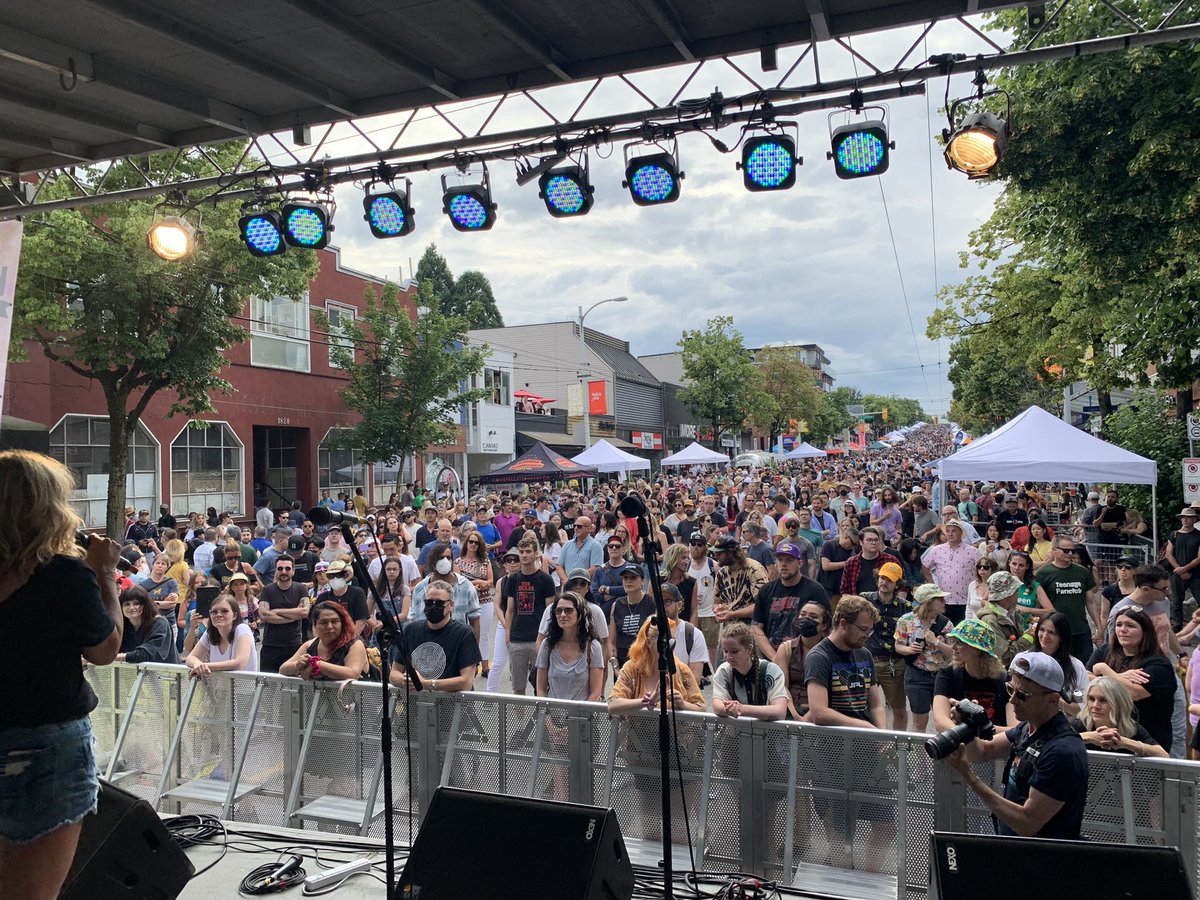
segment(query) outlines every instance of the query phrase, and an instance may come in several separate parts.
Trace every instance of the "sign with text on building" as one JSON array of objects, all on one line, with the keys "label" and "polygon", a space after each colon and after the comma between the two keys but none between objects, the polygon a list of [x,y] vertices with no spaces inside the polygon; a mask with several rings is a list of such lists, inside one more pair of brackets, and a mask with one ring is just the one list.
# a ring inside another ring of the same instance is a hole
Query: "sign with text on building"
[{"label": "sign with text on building", "polygon": [[631,441],[634,445],[643,450],[663,450],[662,433],[634,431],[631,434]]},{"label": "sign with text on building", "polygon": [[1189,505],[1196,506],[1200,505],[1200,458],[1184,458],[1182,464],[1184,502]]},{"label": "sign with text on building", "polygon": [[607,382],[603,380],[588,381],[588,409],[589,415],[605,415],[608,411]]}]

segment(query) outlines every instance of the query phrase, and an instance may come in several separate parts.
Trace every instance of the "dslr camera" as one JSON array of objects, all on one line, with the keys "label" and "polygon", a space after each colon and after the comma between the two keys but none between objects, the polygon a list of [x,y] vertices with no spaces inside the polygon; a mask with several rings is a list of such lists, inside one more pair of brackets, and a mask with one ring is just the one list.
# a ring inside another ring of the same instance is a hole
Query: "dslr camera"
[{"label": "dslr camera", "polygon": [[960,723],[935,735],[927,740],[924,746],[927,753],[934,761],[946,758],[959,747],[971,742],[977,738],[989,740],[995,735],[995,727],[982,706],[968,699],[959,700],[956,706]]}]

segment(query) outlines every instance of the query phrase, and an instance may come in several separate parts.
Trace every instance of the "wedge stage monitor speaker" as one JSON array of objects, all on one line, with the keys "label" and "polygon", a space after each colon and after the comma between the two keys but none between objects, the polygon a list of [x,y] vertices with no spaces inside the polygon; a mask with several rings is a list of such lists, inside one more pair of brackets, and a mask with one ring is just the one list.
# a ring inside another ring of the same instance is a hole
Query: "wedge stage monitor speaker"
[{"label": "wedge stage monitor speaker", "polygon": [[[442,786],[435,792],[401,876],[396,896],[405,900],[457,900],[478,896],[494,900],[630,900],[634,887],[634,875],[614,810],[585,805],[510,797]],[[490,834],[487,840],[475,840],[473,835]]]},{"label": "wedge stage monitor speaker", "polygon": [[1192,900],[1193,895],[1181,854],[1177,848],[940,832],[931,835],[932,885],[929,896],[934,900],[1013,900],[1017,898],[1052,897],[1056,900],[1131,900]]},{"label": "wedge stage monitor speaker", "polygon": [[194,867],[170,834],[150,804],[106,782],[102,782],[97,812],[84,818],[78,847],[59,900],[175,900],[194,873]]}]

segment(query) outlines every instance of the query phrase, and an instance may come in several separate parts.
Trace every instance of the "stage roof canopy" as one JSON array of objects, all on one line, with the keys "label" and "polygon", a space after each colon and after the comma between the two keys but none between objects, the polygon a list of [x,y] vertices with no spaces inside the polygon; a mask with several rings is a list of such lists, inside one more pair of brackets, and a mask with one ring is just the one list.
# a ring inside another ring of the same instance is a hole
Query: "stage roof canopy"
[{"label": "stage roof canopy", "polygon": [[28,172],[150,152],[404,110],[758,50],[831,39],[1020,5],[999,0],[744,0],[710,3],[657,0],[376,0],[232,0],[167,4],[136,0],[43,0],[37,3],[0,3],[0,172]]}]

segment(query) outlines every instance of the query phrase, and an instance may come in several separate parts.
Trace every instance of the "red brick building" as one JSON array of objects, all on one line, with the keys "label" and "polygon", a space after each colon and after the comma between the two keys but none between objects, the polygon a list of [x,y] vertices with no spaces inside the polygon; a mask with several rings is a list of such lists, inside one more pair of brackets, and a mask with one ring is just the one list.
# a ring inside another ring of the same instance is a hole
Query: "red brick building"
[{"label": "red brick building", "polygon": [[[383,280],[342,267],[336,248],[319,251],[320,269],[300,303],[284,299],[253,298],[243,313],[250,337],[226,353],[231,365],[222,371],[235,392],[211,397],[216,412],[203,417],[207,428],[193,428],[184,417],[165,418],[174,394],[164,391],[152,401],[135,434],[130,456],[127,505],[154,510],[163,502],[176,514],[213,507],[251,517],[255,485],[265,483],[272,507],[283,507],[298,499],[305,508],[315,504],[323,488],[335,493],[362,487],[369,500],[386,501],[396,484],[397,469],[366,465],[355,450],[328,450],[323,444],[331,430],[354,420],[337,394],[347,376],[330,363],[330,339],[315,323],[313,312],[323,311],[335,326],[339,318],[359,315],[366,285],[381,290]],[[50,430],[50,450],[76,472],[76,507],[88,525],[103,526],[108,470],[108,422],[102,391],[62,366],[48,361],[36,345],[29,346],[30,361],[10,365],[3,413],[43,424]],[[461,427],[458,444],[435,448],[447,460],[467,451]],[[402,286],[402,300],[412,309],[412,284]],[[420,460],[415,475],[424,476]],[[405,474],[413,475],[411,459]]]}]

